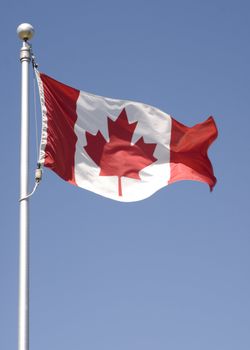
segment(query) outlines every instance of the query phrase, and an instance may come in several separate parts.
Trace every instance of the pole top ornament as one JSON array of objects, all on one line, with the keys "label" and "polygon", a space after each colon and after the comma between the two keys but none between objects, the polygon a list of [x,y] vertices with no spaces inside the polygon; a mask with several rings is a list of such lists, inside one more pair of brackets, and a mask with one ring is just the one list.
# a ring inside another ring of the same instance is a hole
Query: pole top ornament
[{"label": "pole top ornament", "polygon": [[21,23],[17,28],[17,33],[20,39],[24,41],[30,40],[33,36],[35,32],[33,26],[31,24],[27,23]]}]

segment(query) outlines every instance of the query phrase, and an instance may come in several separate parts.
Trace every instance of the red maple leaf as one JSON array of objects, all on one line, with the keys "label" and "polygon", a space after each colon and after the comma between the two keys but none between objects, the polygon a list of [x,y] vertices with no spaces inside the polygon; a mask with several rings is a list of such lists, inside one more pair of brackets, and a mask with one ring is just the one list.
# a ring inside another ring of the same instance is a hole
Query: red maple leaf
[{"label": "red maple leaf", "polygon": [[137,122],[129,124],[125,108],[121,112],[118,118],[114,121],[109,118],[108,119],[109,141],[107,142],[99,130],[96,135],[86,132],[86,136],[87,144],[84,148],[90,157],[100,168],[100,176],[118,176],[118,192],[119,196],[122,196],[121,176],[140,180],[139,171],[157,160],[153,155],[156,145],[154,144],[145,143],[142,136],[133,146],[131,143],[132,137],[137,124]]}]

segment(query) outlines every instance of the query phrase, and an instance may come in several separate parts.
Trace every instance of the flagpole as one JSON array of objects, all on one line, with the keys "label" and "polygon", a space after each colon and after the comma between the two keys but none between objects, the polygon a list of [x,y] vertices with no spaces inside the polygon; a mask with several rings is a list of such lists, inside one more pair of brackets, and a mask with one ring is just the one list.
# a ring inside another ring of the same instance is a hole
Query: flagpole
[{"label": "flagpole", "polygon": [[29,350],[29,199],[27,198],[28,192],[28,178],[29,156],[29,73],[29,65],[31,58],[30,46],[28,42],[32,37],[34,33],[33,27],[30,24],[24,23],[17,27],[17,33],[23,44],[20,50],[21,72],[21,129],[20,152],[20,204],[19,243],[19,313],[18,336],[18,350]]}]

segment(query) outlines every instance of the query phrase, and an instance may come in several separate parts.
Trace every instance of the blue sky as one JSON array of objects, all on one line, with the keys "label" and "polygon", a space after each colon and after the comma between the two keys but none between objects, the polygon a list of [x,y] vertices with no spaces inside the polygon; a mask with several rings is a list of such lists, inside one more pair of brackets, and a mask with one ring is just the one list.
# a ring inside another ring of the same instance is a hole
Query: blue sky
[{"label": "blue sky", "polygon": [[[112,201],[69,185],[47,169],[44,173],[43,183],[30,202],[30,322],[30,349],[147,350],[229,350],[250,348],[249,213],[249,136],[250,120],[249,116],[250,6],[248,1],[111,1],[43,1],[43,2],[9,1],[2,5],[1,106],[2,125],[1,146],[1,198],[0,269],[1,282],[0,315],[0,349],[17,349],[19,189],[20,79],[19,51],[21,44],[16,35],[16,27],[23,22],[31,22],[37,31],[32,44],[41,71],[71,86],[100,95],[140,101],[153,105],[172,115],[179,121],[190,126],[214,115],[219,131],[219,138],[212,146],[209,153],[218,182],[212,195],[206,185],[193,182],[182,182],[166,187],[145,201],[127,204]],[[31,98],[30,186],[32,187],[36,157],[33,103]]]}]

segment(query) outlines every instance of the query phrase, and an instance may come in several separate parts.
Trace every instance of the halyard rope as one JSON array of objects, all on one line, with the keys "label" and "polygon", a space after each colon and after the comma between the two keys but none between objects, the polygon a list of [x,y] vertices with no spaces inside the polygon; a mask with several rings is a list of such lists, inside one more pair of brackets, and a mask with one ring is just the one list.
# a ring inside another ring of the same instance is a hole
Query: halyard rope
[{"label": "halyard rope", "polygon": [[35,183],[32,191],[26,196],[19,199],[19,203],[20,201],[25,200],[30,197],[34,194],[42,178],[42,170],[41,165],[38,160],[39,158],[38,139],[38,130],[37,111],[36,95],[35,84],[35,78],[34,69],[38,67],[37,63],[36,63],[34,54],[33,53],[31,45],[30,44],[31,59],[33,70],[33,96],[34,108],[35,128],[36,148],[37,164],[37,168],[35,172]]}]

